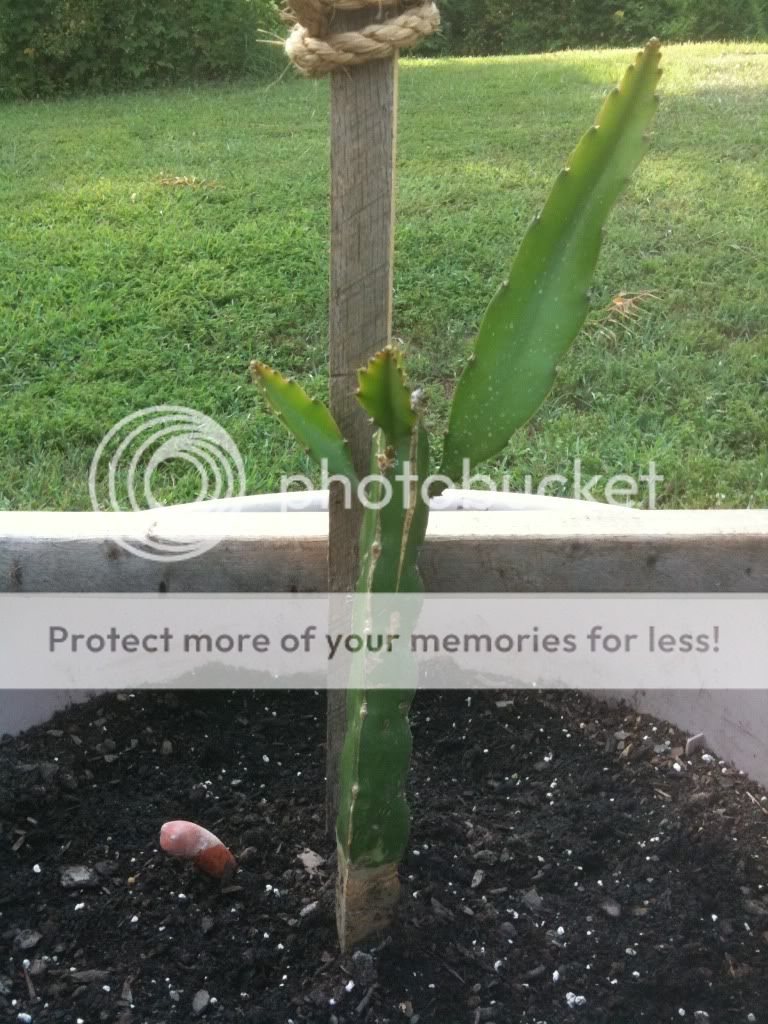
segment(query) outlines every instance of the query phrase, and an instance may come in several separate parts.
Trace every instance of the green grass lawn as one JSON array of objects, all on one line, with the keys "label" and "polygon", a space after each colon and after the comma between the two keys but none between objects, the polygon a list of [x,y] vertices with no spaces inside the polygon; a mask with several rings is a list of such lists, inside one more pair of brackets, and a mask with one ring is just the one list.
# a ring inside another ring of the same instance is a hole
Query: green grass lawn
[{"label": "green grass lawn", "polygon": [[[166,403],[190,406],[215,418],[231,433],[246,459],[250,492],[277,490],[281,473],[308,471],[308,462],[264,411],[246,370],[254,356],[296,376],[315,395],[327,394],[328,84],[285,80],[271,87],[243,86],[4,106],[0,115],[0,509],[81,509],[89,507],[86,476],[95,447],[115,421],[142,407]],[[653,459],[661,475],[660,507],[763,507],[768,499],[768,46],[719,44],[668,48],[653,147],[610,223],[596,281],[593,319],[566,360],[546,407],[489,471],[512,473],[515,487],[555,472],[571,477],[574,457],[583,460],[583,474],[641,474]],[[630,55],[613,51],[475,60],[402,62],[394,329],[407,348],[411,380],[426,387],[433,424],[443,425],[451,389],[481,315],[552,180]],[[179,463],[165,473],[159,495],[167,502],[194,499],[197,475]],[[627,324],[602,312],[619,292],[653,294]],[[171,178],[198,178],[198,185],[162,183]]]}]

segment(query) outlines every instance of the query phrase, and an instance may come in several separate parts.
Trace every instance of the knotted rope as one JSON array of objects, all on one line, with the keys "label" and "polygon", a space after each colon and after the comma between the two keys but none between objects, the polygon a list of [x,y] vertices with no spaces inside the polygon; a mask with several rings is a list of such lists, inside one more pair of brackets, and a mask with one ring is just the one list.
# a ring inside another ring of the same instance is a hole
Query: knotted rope
[{"label": "knotted rope", "polygon": [[[306,76],[318,77],[338,69],[394,56],[399,49],[414,46],[440,26],[440,16],[435,3],[430,0],[288,0],[288,7],[296,23],[285,44],[285,51],[295,66]],[[358,30],[338,33],[331,33],[331,21],[334,10],[359,10],[367,7],[404,9],[399,13]]]}]

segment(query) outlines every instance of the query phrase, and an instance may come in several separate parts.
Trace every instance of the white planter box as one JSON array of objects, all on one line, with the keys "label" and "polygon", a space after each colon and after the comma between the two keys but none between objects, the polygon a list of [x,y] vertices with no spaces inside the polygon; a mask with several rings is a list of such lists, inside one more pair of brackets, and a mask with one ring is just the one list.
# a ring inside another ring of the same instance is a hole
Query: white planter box
[{"label": "white planter box", "polygon": [[[679,592],[768,593],[768,511],[629,511],[618,507],[554,499],[497,495],[513,509],[506,511],[466,511],[466,504],[489,504],[485,495],[474,493],[452,499],[459,511],[434,511],[421,563],[428,590],[448,592]],[[327,512],[258,511],[274,507],[275,495],[250,500],[250,512],[231,502],[224,515],[192,508],[158,510],[153,513],[0,513],[0,592],[74,593],[157,592],[323,592],[326,586]],[[715,751],[761,782],[768,784],[768,692],[711,691],[699,693],[655,690],[620,694],[637,708],[662,717],[690,733],[705,732]],[[42,692],[4,691],[0,705],[0,732],[15,732],[46,719],[71,698],[69,691]],[[114,540],[119,536],[138,546],[148,537],[215,537],[221,541],[214,549],[188,562],[158,563],[127,554]],[[313,508],[323,508],[324,497],[315,495]]]}]

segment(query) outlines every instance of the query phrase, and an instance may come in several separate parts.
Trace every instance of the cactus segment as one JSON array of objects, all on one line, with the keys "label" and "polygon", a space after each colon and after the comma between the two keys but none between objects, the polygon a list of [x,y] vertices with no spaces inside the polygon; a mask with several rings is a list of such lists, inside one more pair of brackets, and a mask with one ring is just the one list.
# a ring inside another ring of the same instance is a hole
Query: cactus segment
[{"label": "cactus segment", "polygon": [[356,487],[357,479],[348,446],[328,409],[319,401],[311,399],[298,384],[260,362],[255,361],[250,364],[254,380],[260,387],[268,403],[287,428],[319,466],[325,459],[329,474],[344,477]]},{"label": "cactus segment", "polygon": [[357,394],[358,401],[375,423],[384,433],[390,445],[397,446],[401,440],[411,436],[418,416],[411,406],[411,395],[405,384],[400,353],[389,345],[371,359],[366,368],[358,371],[359,388]]},{"label": "cactus segment", "polygon": [[[408,714],[416,689],[419,671],[407,640],[419,609],[423,587],[416,561],[426,533],[429,510],[420,488],[429,471],[429,450],[426,432],[417,418],[413,431],[393,448],[380,428],[374,437],[371,465],[373,488],[369,490],[370,504],[381,504],[381,509],[366,507],[361,534],[361,568],[353,616],[355,634],[375,637],[399,635],[401,643],[395,642],[391,652],[363,652],[353,657],[347,701],[347,732],[341,758],[337,836],[339,867],[337,900],[337,926],[343,950],[391,923],[399,893],[397,866],[405,850],[410,828],[409,809],[405,794],[412,744]],[[397,617],[393,612],[390,596],[395,593],[415,594],[405,611],[400,602]]]},{"label": "cactus segment", "polygon": [[476,340],[474,352],[455,390],[440,474],[455,480],[460,478],[465,458],[473,465],[503,450],[513,432],[537,411],[553,383],[556,365],[579,332],[588,311],[588,291],[601,247],[602,226],[626,182],[648,148],[647,132],[657,106],[655,91],[659,79],[660,43],[655,39],[650,42],[605,101],[595,126],[586,133],[557,179],[545,207],[528,229],[509,276],[488,306]]},{"label": "cactus segment", "polygon": [[370,485],[366,489],[367,500],[360,536],[361,565],[357,589],[359,593],[419,593],[424,589],[417,567],[418,553],[426,535],[428,508],[421,492],[422,484],[429,472],[429,446],[426,432],[420,421],[411,437],[404,439],[396,449],[388,445],[381,430],[374,435]]},{"label": "cactus segment", "polygon": [[[410,754],[410,732],[407,715],[417,682],[416,664],[409,649],[401,650],[399,644],[393,654],[363,653],[353,658],[347,710],[349,726],[342,758],[337,838],[349,860],[371,867],[399,859],[408,836],[408,811],[403,792]],[[428,474],[429,454],[426,433],[419,423],[413,438],[402,443],[389,469],[379,475],[390,482],[394,495],[380,510],[366,508],[361,535],[362,561],[354,612],[354,633],[378,635],[402,632],[393,621],[389,595],[396,593],[421,594],[423,587],[416,561],[427,529],[428,508],[420,493],[420,483]],[[394,480],[415,452],[418,462],[412,473],[420,479],[409,493],[403,483]],[[386,447],[381,430],[375,435],[372,468],[377,466],[377,457]],[[418,614],[418,601],[414,601],[413,614]],[[415,501],[415,507],[405,507],[405,503]],[[385,830],[378,825],[381,821],[387,822]]]}]

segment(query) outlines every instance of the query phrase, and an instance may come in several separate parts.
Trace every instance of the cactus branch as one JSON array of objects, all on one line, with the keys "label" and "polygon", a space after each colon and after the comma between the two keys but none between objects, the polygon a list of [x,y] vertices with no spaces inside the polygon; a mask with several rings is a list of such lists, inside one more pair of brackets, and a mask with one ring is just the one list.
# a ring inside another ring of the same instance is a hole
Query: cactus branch
[{"label": "cactus branch", "polygon": [[[353,658],[347,704],[348,726],[341,762],[337,839],[339,866],[337,896],[337,926],[343,950],[390,924],[400,895],[397,871],[409,835],[409,811],[405,790],[411,752],[411,736],[408,714],[417,686],[417,665],[406,641],[386,652],[364,650]],[[390,598],[393,593],[419,595],[423,587],[416,562],[426,531],[429,510],[420,491],[429,470],[429,450],[426,434],[412,405],[395,353],[388,349],[377,356],[361,374],[361,401],[381,426],[374,438],[370,473],[379,477],[371,505],[378,505],[383,491],[392,490],[380,508],[366,508],[361,534],[362,562],[355,605],[353,632],[372,637],[411,635],[401,601],[395,617]],[[416,618],[419,601],[408,602],[408,619]]]},{"label": "cactus branch", "polygon": [[501,286],[484,316],[471,358],[454,393],[440,474],[455,480],[461,476],[464,458],[474,464],[503,450],[513,432],[537,411],[553,383],[556,364],[577,336],[588,312],[588,292],[601,246],[603,225],[629,177],[648,148],[648,129],[657,106],[655,91],[659,79],[660,43],[653,39],[626,72],[620,85],[609,94],[594,126],[586,133],[556,180],[546,205],[528,229],[507,281]]},{"label": "cactus branch", "polygon": [[255,361],[251,363],[252,378],[260,387],[267,401],[286,427],[319,466],[325,460],[329,474],[342,476],[356,486],[357,480],[347,442],[343,438],[337,424],[326,407],[316,399],[311,399],[298,384],[262,363]]}]

